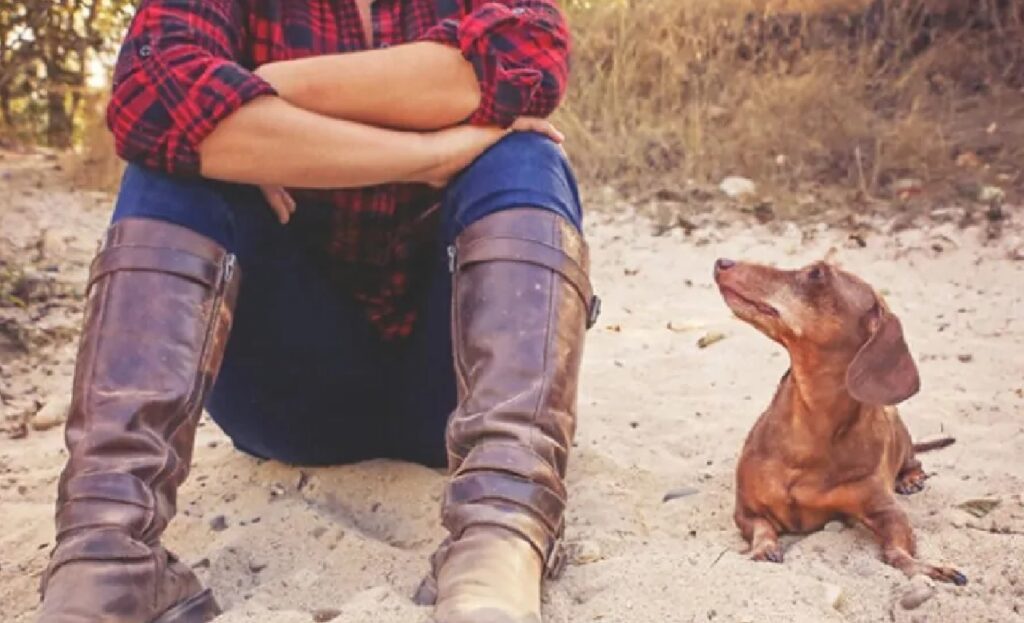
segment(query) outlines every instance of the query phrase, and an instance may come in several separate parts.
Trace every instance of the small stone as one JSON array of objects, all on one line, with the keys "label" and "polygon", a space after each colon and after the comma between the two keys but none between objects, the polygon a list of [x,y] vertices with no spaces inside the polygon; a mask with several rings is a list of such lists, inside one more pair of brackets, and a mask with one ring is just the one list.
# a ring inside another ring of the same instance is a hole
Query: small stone
[{"label": "small stone", "polygon": [[917,576],[912,580],[910,588],[906,591],[900,599],[900,604],[903,609],[908,610],[916,609],[935,595],[936,591],[934,584],[930,579],[923,576]]},{"label": "small stone", "polygon": [[965,353],[966,354],[961,354],[957,356],[958,360],[963,363],[968,363],[972,361],[973,359],[973,355]]},{"label": "small stone", "polygon": [[830,607],[834,609],[839,609],[844,597],[844,592],[841,586],[826,583],[824,586],[824,591],[825,603]]},{"label": "small stone", "polygon": [[830,521],[822,528],[826,532],[837,533],[842,532],[845,528],[844,524],[839,521]]},{"label": "small stone", "polygon": [[724,194],[731,198],[737,198],[756,194],[757,190],[756,185],[752,180],[743,177],[735,176],[728,176],[720,183],[719,188]]},{"label": "small stone", "polygon": [[216,532],[220,532],[226,530],[228,527],[228,523],[226,517],[223,515],[218,515],[210,520],[210,529]]},{"label": "small stone", "polygon": [[599,544],[593,541],[578,541],[571,546],[571,558],[574,565],[583,565],[592,563],[601,560],[603,557]]},{"label": "small stone", "polygon": [[316,623],[326,623],[335,619],[341,615],[341,610],[330,608],[316,609],[312,614],[312,620]]},{"label": "small stone", "polygon": [[264,570],[268,565],[265,563],[254,561],[250,561],[248,566],[251,573],[257,574]]},{"label": "small stone", "polygon": [[45,431],[63,424],[66,421],[70,403],[62,401],[53,401],[46,404],[35,413],[30,420],[30,424],[33,429],[37,431]]},{"label": "small stone", "polygon": [[1005,191],[999,187],[991,186],[981,186],[978,192],[977,198],[980,203],[1002,203],[1005,199]]},{"label": "small stone", "polygon": [[279,483],[275,483],[271,486],[270,493],[272,497],[279,497],[284,495],[286,491],[284,486]]},{"label": "small stone", "polygon": [[703,336],[698,340],[697,345],[699,348],[704,349],[722,340],[726,337],[723,333],[717,332],[709,332]]}]

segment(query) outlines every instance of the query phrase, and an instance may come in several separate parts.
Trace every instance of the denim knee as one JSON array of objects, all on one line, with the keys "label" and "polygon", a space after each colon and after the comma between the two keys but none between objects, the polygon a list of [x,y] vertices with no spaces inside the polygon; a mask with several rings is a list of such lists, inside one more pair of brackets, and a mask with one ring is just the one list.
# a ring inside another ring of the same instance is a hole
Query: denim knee
[{"label": "denim knee", "polygon": [[571,168],[561,149],[549,139],[539,134],[523,132],[510,134],[488,150],[454,179],[447,189],[444,201],[445,240],[450,241],[467,226],[489,214],[510,208],[531,207],[549,210],[560,215],[578,229],[582,229],[582,212],[576,180]]},{"label": "denim knee", "polygon": [[228,195],[232,185],[197,177],[177,177],[129,163],[124,173],[111,222],[132,217],[160,220],[181,226],[212,239],[230,251],[234,251],[234,219]]}]

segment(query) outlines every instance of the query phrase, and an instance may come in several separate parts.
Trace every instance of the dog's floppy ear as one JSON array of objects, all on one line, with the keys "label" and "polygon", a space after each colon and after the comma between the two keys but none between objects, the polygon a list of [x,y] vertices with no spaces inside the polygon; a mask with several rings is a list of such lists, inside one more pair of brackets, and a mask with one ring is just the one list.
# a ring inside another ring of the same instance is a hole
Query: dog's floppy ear
[{"label": "dog's floppy ear", "polygon": [[900,320],[880,303],[871,310],[868,320],[871,335],[848,366],[846,377],[847,389],[852,397],[860,402],[873,405],[895,405],[909,398],[920,390],[920,379],[915,362],[905,341]]}]

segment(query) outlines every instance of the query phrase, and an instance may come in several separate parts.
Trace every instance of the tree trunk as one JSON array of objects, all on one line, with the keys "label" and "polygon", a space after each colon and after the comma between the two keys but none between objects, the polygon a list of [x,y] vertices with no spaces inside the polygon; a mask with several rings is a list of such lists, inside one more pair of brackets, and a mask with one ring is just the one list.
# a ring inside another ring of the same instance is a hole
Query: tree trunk
[{"label": "tree trunk", "polygon": [[62,85],[49,84],[47,94],[48,107],[47,132],[47,142],[50,147],[65,149],[71,147],[72,135],[72,119],[66,107],[66,100]]}]

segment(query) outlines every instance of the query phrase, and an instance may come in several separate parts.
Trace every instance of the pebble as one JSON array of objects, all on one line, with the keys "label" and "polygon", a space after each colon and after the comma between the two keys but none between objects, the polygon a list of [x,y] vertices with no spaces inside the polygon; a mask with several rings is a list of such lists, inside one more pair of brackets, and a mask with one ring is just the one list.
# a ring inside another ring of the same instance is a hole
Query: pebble
[{"label": "pebble", "polygon": [[596,541],[585,540],[576,542],[572,548],[571,555],[573,563],[577,565],[584,565],[599,561],[603,558],[600,546]]},{"label": "pebble", "polygon": [[824,586],[825,601],[827,605],[834,609],[839,609],[844,597],[844,592],[841,586],[826,583]]},{"label": "pebble", "polygon": [[737,198],[756,194],[757,190],[756,185],[752,180],[743,177],[735,176],[728,176],[720,183],[719,188],[724,194],[731,198]]},{"label": "pebble", "polygon": [[698,339],[697,344],[698,348],[704,349],[722,340],[727,336],[720,332],[710,332]]},{"label": "pebble", "polygon": [[904,593],[899,602],[902,608],[906,610],[912,610],[917,608],[930,599],[935,595],[936,591],[934,584],[931,580],[922,576],[918,576],[912,580],[910,588]]},{"label": "pebble", "polygon": [[845,528],[844,524],[839,521],[828,521],[822,529],[827,532],[837,533],[842,532]]},{"label": "pebble", "polygon": [[45,431],[63,424],[66,421],[70,403],[61,401],[53,401],[46,404],[35,413],[30,420],[30,424],[33,429],[37,431]]},{"label": "pebble", "polygon": [[978,201],[982,203],[1000,203],[1005,200],[1005,191],[999,187],[991,186],[982,186],[978,192]]},{"label": "pebble", "polygon": [[316,623],[326,623],[335,619],[341,615],[341,610],[330,608],[317,609],[312,614],[312,620]]},{"label": "pebble", "polygon": [[226,517],[223,515],[218,515],[210,520],[210,529],[216,532],[220,532],[226,530],[228,527],[228,523]]}]

